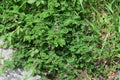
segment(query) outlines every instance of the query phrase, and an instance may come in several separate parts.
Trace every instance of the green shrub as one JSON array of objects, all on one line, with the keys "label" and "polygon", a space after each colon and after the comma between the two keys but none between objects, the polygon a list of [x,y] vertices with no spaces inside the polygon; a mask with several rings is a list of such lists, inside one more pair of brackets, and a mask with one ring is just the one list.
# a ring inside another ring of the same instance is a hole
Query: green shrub
[{"label": "green shrub", "polygon": [[[120,23],[119,12],[120,14],[119,5],[119,0],[64,0],[1,0],[0,3],[0,36],[4,35],[7,42],[7,45],[11,47],[16,49],[16,52],[13,54],[14,58],[13,62],[16,67],[15,68],[19,67],[23,67],[28,69],[32,67],[34,74],[38,74],[45,75],[52,77],[58,77],[62,79],[63,78],[67,75],[69,76],[68,79],[74,79],[79,74],[81,70],[86,69],[88,73],[98,75],[102,73],[102,75],[106,64],[114,64],[114,61],[119,59],[119,57],[115,55],[118,55],[120,51],[119,39],[120,37],[119,33],[120,33]],[[97,67],[98,65],[99,63],[99,67]]]}]

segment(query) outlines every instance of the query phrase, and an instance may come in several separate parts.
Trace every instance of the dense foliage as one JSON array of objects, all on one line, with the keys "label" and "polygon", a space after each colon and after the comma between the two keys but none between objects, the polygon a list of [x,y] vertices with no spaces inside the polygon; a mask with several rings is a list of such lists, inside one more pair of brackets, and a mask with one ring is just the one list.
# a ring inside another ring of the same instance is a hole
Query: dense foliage
[{"label": "dense foliage", "polygon": [[[33,70],[34,74],[39,74],[48,76],[48,78],[57,77],[62,79],[65,78],[69,80],[73,80],[74,78],[78,77],[82,70],[87,70],[88,73],[97,76],[101,74],[105,74],[107,70],[111,67],[115,69],[120,67],[119,63],[120,53],[120,16],[119,17],[120,11],[120,5],[119,7],[120,1],[118,0],[0,0],[0,35],[3,36],[6,41],[8,46],[12,48],[16,49],[16,51],[13,56],[14,56],[13,64],[15,68],[19,67],[23,67],[27,69],[30,68]],[[102,71],[105,69],[106,67],[106,71]]]}]

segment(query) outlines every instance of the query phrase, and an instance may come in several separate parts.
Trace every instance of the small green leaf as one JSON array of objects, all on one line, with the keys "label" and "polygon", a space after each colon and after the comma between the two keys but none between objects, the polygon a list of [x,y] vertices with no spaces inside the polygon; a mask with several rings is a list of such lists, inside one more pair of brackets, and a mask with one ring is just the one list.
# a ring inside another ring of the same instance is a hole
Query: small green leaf
[{"label": "small green leaf", "polygon": [[69,50],[71,51],[75,51],[76,50],[74,46],[72,48],[71,46]]},{"label": "small green leaf", "polygon": [[81,69],[83,66],[84,68],[84,64],[80,64]]},{"label": "small green leaf", "polygon": [[39,6],[40,5],[40,1],[37,1],[36,4],[36,6]]},{"label": "small green leaf", "polygon": [[30,4],[32,4],[37,0],[28,0],[27,2]]},{"label": "small green leaf", "polygon": [[6,35],[2,35],[1,37],[0,35],[0,40],[4,40],[6,37]]},{"label": "small green leaf", "polygon": [[120,58],[120,54],[117,54],[116,57]]}]

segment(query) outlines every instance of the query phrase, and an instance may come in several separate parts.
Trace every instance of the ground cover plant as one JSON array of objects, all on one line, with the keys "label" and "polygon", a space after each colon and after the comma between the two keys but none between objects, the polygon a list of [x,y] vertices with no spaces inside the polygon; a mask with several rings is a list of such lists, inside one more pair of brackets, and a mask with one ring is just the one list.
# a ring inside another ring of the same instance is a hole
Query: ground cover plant
[{"label": "ground cover plant", "polygon": [[5,40],[7,46],[16,50],[13,55],[13,61],[9,64],[5,66],[11,66],[9,65],[15,66],[12,68],[22,67],[26,69],[33,69],[33,75],[39,74],[44,76],[49,79],[57,78],[61,79],[72,80],[77,79],[81,79],[81,72],[85,71],[93,77],[97,77],[101,76],[106,78],[107,74],[110,69],[120,69],[120,42],[120,6],[120,0],[0,0],[0,34]]}]

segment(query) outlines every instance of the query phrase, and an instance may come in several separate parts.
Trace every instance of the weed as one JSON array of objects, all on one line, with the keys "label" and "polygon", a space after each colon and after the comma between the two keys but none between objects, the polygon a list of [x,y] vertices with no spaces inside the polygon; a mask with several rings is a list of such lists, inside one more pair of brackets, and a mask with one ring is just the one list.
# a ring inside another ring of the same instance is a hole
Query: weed
[{"label": "weed", "polygon": [[[49,78],[53,78],[57,77],[63,79],[74,79],[80,74],[79,70],[87,70],[87,73],[92,74],[98,75],[98,76],[102,74],[104,75],[105,65],[109,66],[117,56],[117,60],[119,60],[120,46],[119,42],[120,42],[119,38],[120,36],[120,19],[119,14],[120,12],[119,7],[120,9],[119,4],[120,2],[117,0],[1,0],[0,3],[0,36],[4,35],[8,46],[12,48],[17,48],[16,52],[13,53],[14,59],[12,64],[16,67],[15,68],[19,67],[23,67],[27,69],[31,68],[34,72],[34,75],[39,74],[46,76]],[[64,76],[67,75],[69,76]]]}]

